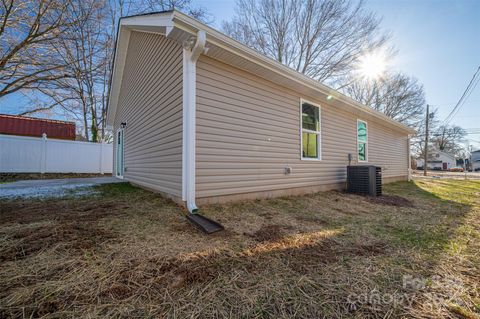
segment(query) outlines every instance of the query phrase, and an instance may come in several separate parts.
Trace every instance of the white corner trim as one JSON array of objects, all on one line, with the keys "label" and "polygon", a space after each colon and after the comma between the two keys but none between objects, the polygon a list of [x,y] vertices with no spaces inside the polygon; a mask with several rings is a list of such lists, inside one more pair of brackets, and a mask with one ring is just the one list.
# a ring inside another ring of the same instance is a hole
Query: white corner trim
[{"label": "white corner trim", "polygon": [[408,170],[407,168],[408,174],[408,181],[411,181],[412,177],[411,179],[412,172],[411,167],[411,156],[410,143],[411,135],[408,135],[407,138],[407,160]]},{"label": "white corner trim", "polygon": [[196,63],[200,55],[204,50],[206,42],[206,35],[204,31],[200,30],[197,34],[195,45],[191,48],[184,44],[183,53],[183,114],[182,169],[182,200],[187,202],[187,207],[190,213],[196,213],[198,209],[195,203],[195,185],[196,181],[195,174],[196,159],[195,155],[196,139]]}]

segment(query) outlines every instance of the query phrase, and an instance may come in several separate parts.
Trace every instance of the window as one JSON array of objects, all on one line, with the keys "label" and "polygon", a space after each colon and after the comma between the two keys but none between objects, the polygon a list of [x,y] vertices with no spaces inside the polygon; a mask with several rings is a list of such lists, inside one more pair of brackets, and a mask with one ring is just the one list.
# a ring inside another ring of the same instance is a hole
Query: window
[{"label": "window", "polygon": [[364,162],[368,160],[368,140],[367,123],[363,121],[359,120],[357,120],[357,143],[358,161],[360,162]]},{"label": "window", "polygon": [[321,139],[320,132],[321,128],[320,115],[320,107],[311,103],[301,101],[301,155],[302,159],[314,159],[319,160],[321,157],[320,147],[321,143]]}]

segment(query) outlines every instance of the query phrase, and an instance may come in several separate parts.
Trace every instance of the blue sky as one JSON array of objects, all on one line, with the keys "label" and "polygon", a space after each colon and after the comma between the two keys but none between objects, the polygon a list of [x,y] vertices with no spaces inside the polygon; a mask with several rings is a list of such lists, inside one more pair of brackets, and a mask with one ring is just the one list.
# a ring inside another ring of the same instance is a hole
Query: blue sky
[{"label": "blue sky", "polygon": [[[449,1],[427,0],[420,1],[408,0],[385,1],[375,0],[366,0],[366,8],[383,18],[382,25],[384,29],[392,34],[392,40],[399,52],[390,65],[392,69],[398,70],[415,77],[424,85],[428,103],[436,107],[442,120],[448,115],[457,102],[480,63],[480,0],[469,0]],[[465,104],[451,122],[466,128],[480,128],[480,85],[478,85]],[[205,7],[215,18],[214,27],[220,27],[222,21],[231,18],[234,13],[235,0],[201,0],[196,2]],[[480,148],[480,134],[468,136],[474,146]]]},{"label": "blue sky", "polygon": [[[384,29],[392,34],[392,40],[399,52],[389,67],[416,77],[425,87],[427,102],[437,108],[441,119],[445,118],[452,109],[463,92],[476,69],[480,64],[480,0],[464,0],[454,1],[424,0],[420,1],[408,0],[385,1],[375,0],[367,0],[366,8],[383,17],[382,25]],[[450,123],[459,125],[465,128],[480,128],[480,84],[470,96],[468,101]],[[234,15],[235,0],[197,0],[196,3],[206,8],[216,18],[213,26],[219,28],[222,21],[230,19]],[[15,113],[29,102],[16,95],[3,100],[0,105],[0,113]],[[480,149],[480,134],[468,136],[474,146]]]}]

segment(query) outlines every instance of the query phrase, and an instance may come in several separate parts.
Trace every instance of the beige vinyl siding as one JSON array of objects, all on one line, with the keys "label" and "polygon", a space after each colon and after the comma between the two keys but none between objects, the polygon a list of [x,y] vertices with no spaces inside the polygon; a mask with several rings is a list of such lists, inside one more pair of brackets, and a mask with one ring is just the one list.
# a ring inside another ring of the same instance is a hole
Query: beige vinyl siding
[{"label": "beige vinyl siding", "polygon": [[[197,128],[196,163],[196,194],[198,198],[306,187],[316,187],[324,185],[337,185],[345,180],[349,152],[356,158],[356,115],[335,109],[327,104],[299,95],[292,91],[256,76],[201,55],[197,65]],[[379,123],[364,119],[368,124],[368,163],[383,166],[385,177],[407,176],[407,136],[403,133],[397,133]],[[321,161],[300,159],[300,97],[321,105]],[[292,173],[288,175],[283,174],[286,164],[292,168]]]},{"label": "beige vinyl siding", "polygon": [[125,179],[139,185],[175,196],[181,197],[182,165],[182,51],[181,45],[160,35],[148,33],[131,32],[117,111],[114,124],[115,132],[120,126],[120,122],[126,122],[127,126],[124,132],[125,140]]},{"label": "beige vinyl siding", "polygon": [[369,146],[368,164],[377,165],[382,167],[383,175],[385,177],[402,176],[408,176],[408,144],[407,135],[399,135],[386,127],[378,123],[373,122],[368,126],[369,142]]}]

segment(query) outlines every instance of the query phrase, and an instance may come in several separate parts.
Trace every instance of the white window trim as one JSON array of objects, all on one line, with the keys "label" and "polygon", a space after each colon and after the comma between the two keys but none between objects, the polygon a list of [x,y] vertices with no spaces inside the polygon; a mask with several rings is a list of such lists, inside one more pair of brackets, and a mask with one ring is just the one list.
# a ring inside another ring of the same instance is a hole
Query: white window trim
[{"label": "white window trim", "polygon": [[[318,104],[301,98],[299,107],[300,121],[300,159],[306,161],[322,161],[322,152],[321,154],[322,146],[321,148],[322,142],[322,135],[321,137],[322,129],[322,122],[321,124],[322,117],[321,106]],[[302,107],[303,103],[306,103],[316,107],[319,109],[319,122],[320,130],[316,131],[305,129],[303,129],[302,112]],[[318,156],[317,158],[303,157],[303,132],[318,134],[317,135],[318,140],[317,145],[317,152]]]},{"label": "white window trim", "polygon": [[116,146],[118,149],[118,133],[121,132],[122,132],[123,143],[122,148],[122,156],[124,171],[122,175],[118,175],[118,165],[117,150],[115,153],[115,160],[116,158],[115,165],[115,177],[120,179],[124,179],[125,165],[125,158],[124,154],[125,144],[125,135],[124,128],[118,128],[116,132]]},{"label": "white window trim", "polygon": [[[360,163],[366,163],[368,162],[369,154],[369,135],[368,124],[367,122],[363,120],[357,119],[356,128],[356,139],[357,143],[356,144],[356,151],[357,161]],[[359,159],[358,150],[358,146],[359,142],[358,137],[358,124],[359,122],[364,123],[366,128],[367,139],[365,143],[366,143],[366,158],[365,160],[361,160]]]}]

